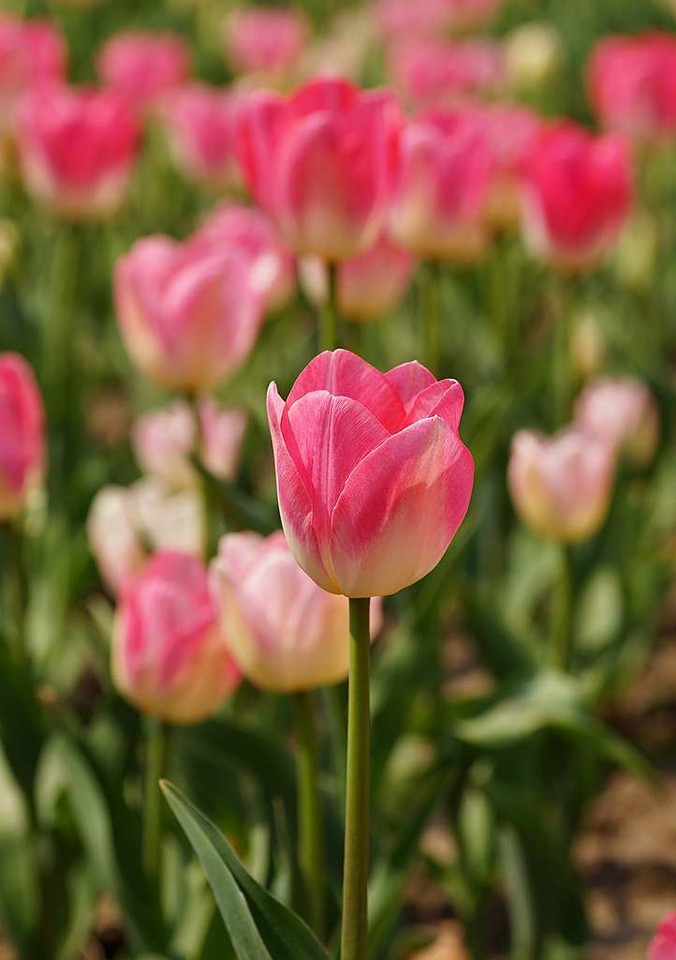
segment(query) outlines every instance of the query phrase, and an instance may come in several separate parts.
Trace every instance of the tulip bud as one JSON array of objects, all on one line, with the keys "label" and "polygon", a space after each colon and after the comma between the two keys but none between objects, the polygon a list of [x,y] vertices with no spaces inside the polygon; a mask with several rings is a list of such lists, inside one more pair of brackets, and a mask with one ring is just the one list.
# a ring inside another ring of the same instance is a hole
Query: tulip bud
[{"label": "tulip bud", "polygon": [[575,422],[583,429],[608,442],[619,453],[624,453],[629,461],[638,466],[646,465],[653,459],[659,439],[659,415],[654,399],[645,383],[630,377],[606,377],[589,384],[580,395],[575,406]]},{"label": "tulip bud", "polygon": [[605,518],[610,504],[615,463],[613,445],[572,426],[550,437],[528,430],[519,431],[513,438],[508,468],[508,485],[514,505],[524,522],[540,535],[553,541],[570,543],[587,539],[597,532]]},{"label": "tulip bud", "polygon": [[21,171],[27,190],[39,201],[61,216],[73,220],[107,218],[116,213],[125,198],[136,157],[140,131],[136,122],[125,103],[113,92],[51,86],[35,90],[23,99],[19,115],[18,143]]},{"label": "tulip bud", "polygon": [[193,392],[212,388],[232,374],[246,358],[254,345],[262,321],[263,299],[256,287],[250,263],[241,253],[231,249],[220,250],[200,242],[179,243],[167,237],[155,236],[140,240],[117,262],[114,284],[118,322],[126,348],[133,361],[145,375],[165,388]]},{"label": "tulip bud", "polygon": [[265,77],[273,82],[291,74],[298,64],[309,38],[309,25],[305,16],[298,10],[255,7],[241,7],[231,12],[225,19],[223,37],[226,56],[235,74],[254,74]]},{"label": "tulip bud", "polygon": [[99,74],[104,85],[113,90],[131,106],[140,111],[161,107],[169,96],[185,84],[190,74],[190,52],[184,40],[169,33],[155,33],[139,31],[117,33],[104,45],[99,54],[97,64]]},{"label": "tulip bud", "polygon": [[22,95],[34,86],[64,81],[66,72],[67,52],[65,40],[56,26],[47,20],[24,20],[3,12],[0,16],[0,132],[7,132],[13,128],[17,106]]},{"label": "tulip bud", "polygon": [[506,39],[506,52],[507,70],[509,85],[517,92],[528,95],[537,95],[553,81],[561,71],[564,59],[564,47],[562,38],[558,30],[553,24],[532,22],[521,26],[512,31]]},{"label": "tulip bud", "polygon": [[655,936],[648,947],[647,960],[675,960],[676,956],[676,912],[672,912],[665,917],[661,922]]},{"label": "tulip bud", "polygon": [[347,350],[319,354],[299,375],[285,403],[272,383],[268,392],[268,415],[273,442],[280,512],[289,547],[302,569],[325,590],[352,597],[385,596],[396,592],[425,576],[441,559],[467,512],[473,481],[473,460],[457,434],[464,400],[460,384],[451,380],[438,381],[427,369],[412,361],[383,374]]},{"label": "tulip bud", "polygon": [[618,279],[628,288],[639,292],[649,290],[654,282],[659,252],[659,228],[654,214],[644,210],[637,210],[621,234],[616,253],[614,265]]},{"label": "tulip bud", "polygon": [[195,83],[181,89],[167,104],[163,113],[173,157],[178,168],[188,178],[213,189],[226,189],[239,186],[240,174],[234,151],[234,117],[236,98],[228,91]]},{"label": "tulip bud", "polygon": [[[279,532],[265,538],[253,533],[231,534],[221,538],[218,558],[211,563],[212,582],[220,598],[224,630],[234,657],[245,676],[253,683],[263,689],[287,693],[338,683],[347,678],[349,667],[349,600],[323,591],[297,565],[290,552],[283,534]],[[372,637],[378,632],[382,621],[381,603],[372,604]]]},{"label": "tulip bud", "polygon": [[603,366],[606,356],[606,340],[603,329],[603,319],[597,309],[585,309],[576,313],[572,319],[571,327],[570,358],[575,373],[582,379],[587,379],[599,373]]},{"label": "tulip bud", "polygon": [[10,519],[19,513],[34,489],[40,484],[44,468],[45,451],[43,403],[32,370],[21,356],[11,353],[0,353],[0,521]]},{"label": "tulip bud", "polygon": [[202,721],[216,711],[239,683],[239,672],[231,656],[219,622],[218,606],[210,590],[205,568],[199,558],[178,552],[166,551],[155,556],[135,579],[126,584],[119,604],[114,631],[112,655],[113,678],[120,692],[141,711],[173,724],[189,724]]}]

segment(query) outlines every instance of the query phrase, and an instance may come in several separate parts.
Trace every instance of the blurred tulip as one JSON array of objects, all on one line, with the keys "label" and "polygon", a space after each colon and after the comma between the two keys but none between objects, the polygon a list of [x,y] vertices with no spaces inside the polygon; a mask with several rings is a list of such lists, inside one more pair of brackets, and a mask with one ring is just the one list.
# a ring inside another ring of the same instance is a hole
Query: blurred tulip
[{"label": "blurred tulip", "polygon": [[516,93],[538,96],[559,74],[564,62],[564,49],[563,38],[555,25],[547,22],[533,22],[522,25],[511,32],[505,40],[506,70],[509,85]]},{"label": "blurred tulip", "polygon": [[650,290],[654,284],[659,255],[660,239],[659,219],[655,212],[637,208],[621,234],[617,247],[614,262],[617,279],[628,289],[643,292]]},{"label": "blurred tulip", "polygon": [[223,381],[246,359],[254,344],[262,321],[263,297],[256,287],[249,260],[237,251],[189,241],[183,244],[162,235],[141,239],[117,263],[114,282],[118,321],[125,345],[133,361],[145,375],[165,388],[194,392],[211,388]]},{"label": "blurred tulip", "polygon": [[523,211],[525,238],[532,251],[564,270],[579,270],[596,266],[616,243],[631,210],[633,194],[633,177],[629,155],[624,142],[613,136],[596,137],[570,122],[559,122],[544,130],[534,147],[527,169]]},{"label": "blurred tulip", "polygon": [[462,114],[450,111],[436,111],[410,122],[404,130],[401,143],[401,170],[392,201],[389,222],[389,233],[395,242],[419,256],[464,263],[477,261],[486,251],[490,236],[487,226],[487,217],[493,162],[487,138],[475,125],[465,123]]},{"label": "blurred tulip", "polygon": [[597,374],[603,368],[606,355],[606,339],[603,328],[603,318],[597,309],[585,308],[574,313],[570,325],[571,329],[570,358],[574,372],[582,379],[587,379]]},{"label": "blurred tulip", "polygon": [[236,74],[258,74],[272,79],[290,75],[298,64],[309,38],[309,24],[302,12],[297,9],[251,7],[236,8],[225,18],[223,35],[226,57]]},{"label": "blurred tulip", "polygon": [[584,389],[575,406],[575,420],[581,428],[608,442],[619,452],[623,452],[631,462],[639,466],[645,465],[653,459],[659,439],[659,415],[653,396],[645,383],[632,377],[604,377],[593,382]]},{"label": "blurred tulip", "polygon": [[594,109],[605,127],[624,133],[637,140],[650,141],[676,133],[676,39],[671,35],[654,32],[636,36],[610,36],[601,40],[595,48],[590,62],[589,75],[590,94]]},{"label": "blurred tulip", "polygon": [[395,45],[390,54],[388,64],[394,84],[408,102],[417,108],[449,106],[473,97],[497,93],[504,85],[505,79],[505,67],[502,49],[495,41],[474,39],[457,42],[448,42],[437,39],[419,39],[413,38]]},{"label": "blurred tulip", "polygon": [[413,35],[434,37],[448,31],[465,32],[479,29],[493,20],[502,4],[502,0],[426,0],[413,4],[408,0],[379,0],[375,5],[375,14],[380,33],[388,40],[401,38],[406,39]]},{"label": "blurred tulip", "polygon": [[113,639],[112,662],[113,678],[120,692],[141,711],[175,724],[198,723],[212,714],[235,689],[239,681],[239,672],[233,661],[219,623],[218,606],[210,590],[206,571],[199,558],[179,552],[166,551],[155,556],[137,577],[125,585],[117,614]]},{"label": "blurred tulip", "polygon": [[117,33],[104,45],[99,54],[97,64],[100,78],[105,85],[115,91],[136,109],[142,111],[162,106],[169,96],[185,84],[190,74],[190,53],[186,41],[169,33],[155,33],[139,31]]},{"label": "blurred tulip", "polygon": [[236,97],[226,90],[195,83],[184,88],[169,100],[163,113],[173,156],[178,167],[187,178],[215,189],[227,189],[238,185],[241,178],[234,151],[234,116]]},{"label": "blurred tulip", "polygon": [[[408,291],[416,268],[416,260],[411,254],[395,246],[385,238],[381,238],[372,248],[356,257],[342,262],[337,269],[336,293],[339,314],[343,319],[367,322],[381,319],[396,308]],[[308,296],[317,303],[325,302],[328,295],[328,277],[325,263],[319,258],[304,258],[300,265],[301,277]]]},{"label": "blurred tulip", "polygon": [[67,51],[65,40],[56,25],[46,20],[24,20],[3,12],[0,16],[0,131],[6,131],[13,126],[19,98],[28,90],[35,86],[47,83],[63,81],[66,73]]},{"label": "blurred tulip", "polygon": [[[144,473],[155,477],[176,489],[192,486],[199,481],[198,473],[190,461],[190,456],[197,451],[198,441],[193,413],[185,401],[175,401],[171,406],[144,414],[136,421],[132,433],[132,444],[137,462]],[[221,410],[213,398],[206,398],[199,403],[200,434],[199,439],[201,461],[211,473],[223,479],[231,479],[237,468],[247,416],[240,410]]]},{"label": "blurred tulip", "polygon": [[102,219],[113,215],[124,201],[136,158],[140,131],[133,116],[123,101],[114,93],[90,89],[52,86],[30,92],[22,102],[19,114],[18,141],[21,170],[26,187],[35,198],[63,217],[71,219]]},{"label": "blurred tulip", "polygon": [[647,960],[676,960],[676,912],[671,912],[661,922],[655,935],[649,946],[647,956]]},{"label": "blurred tulip", "polygon": [[292,297],[296,287],[295,259],[280,240],[276,227],[268,217],[257,209],[233,204],[222,204],[207,217],[195,236],[193,240],[215,245],[224,250],[232,248],[246,258],[250,259],[255,287],[261,292],[266,304],[266,311],[275,312],[284,307]]},{"label": "blurred tulip", "polygon": [[[339,683],[347,677],[349,669],[349,606],[347,598],[328,593],[316,585],[298,566],[290,552],[282,531],[265,538],[253,533],[229,534],[222,538],[217,559],[211,563],[212,582],[220,598],[224,631],[234,657],[245,676],[261,689],[287,693]],[[372,607],[371,633],[375,637],[382,623],[381,604],[375,602]]]},{"label": "blurred tulip", "polygon": [[404,364],[384,374],[347,350],[321,353],[303,370],[284,403],[273,382],[268,390],[268,413],[274,449],[280,511],[290,549],[301,567],[324,589],[352,597],[383,596],[395,593],[426,575],[442,558],[467,511],[473,482],[473,460],[457,434],[464,400],[460,385],[454,380],[439,381],[417,362]]},{"label": "blurred tulip", "polygon": [[41,482],[45,457],[44,414],[42,400],[32,370],[22,357],[13,353],[0,353],[0,521],[9,519],[19,513],[33,489]]},{"label": "blurred tulip", "polygon": [[305,51],[297,72],[299,78],[311,79],[320,76],[341,76],[358,82],[363,76],[373,54],[375,39],[372,19],[368,8],[348,7],[332,18],[327,30],[322,32]]},{"label": "blurred tulip", "polygon": [[288,99],[273,94],[253,93],[244,99],[238,123],[239,158],[250,190],[260,206],[274,218],[288,244],[299,253],[313,253],[334,261],[350,258],[373,245],[383,225],[397,164],[400,113],[391,95],[377,91],[362,92],[344,79],[319,79],[304,86]]},{"label": "blurred tulip", "polygon": [[550,437],[530,430],[519,431],[513,438],[508,468],[508,486],[516,509],[525,523],[541,536],[554,541],[569,543],[587,539],[599,529],[605,518],[610,504],[615,463],[615,453],[611,444],[575,427],[570,427]]}]

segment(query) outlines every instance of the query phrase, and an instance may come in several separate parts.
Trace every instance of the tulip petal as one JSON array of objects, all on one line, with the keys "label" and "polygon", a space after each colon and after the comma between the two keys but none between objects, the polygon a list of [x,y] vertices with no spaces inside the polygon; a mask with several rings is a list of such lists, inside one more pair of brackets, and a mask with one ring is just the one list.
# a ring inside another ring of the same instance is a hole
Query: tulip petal
[{"label": "tulip petal", "polygon": [[471,495],[474,468],[471,455],[459,438],[440,417],[433,417],[413,424],[384,442],[353,470],[334,509],[331,525],[333,564],[341,591],[348,596],[367,596],[390,595],[415,582],[428,573],[441,559],[466,513]]},{"label": "tulip petal", "polygon": [[385,379],[396,391],[407,412],[411,404],[421,391],[437,383],[435,376],[425,367],[417,361],[410,361],[393,368],[384,375]]},{"label": "tulip petal", "polygon": [[407,412],[407,425],[428,417],[439,416],[448,423],[451,430],[458,433],[459,426],[464,404],[464,393],[459,383],[454,380],[443,380],[434,383],[416,396]]}]

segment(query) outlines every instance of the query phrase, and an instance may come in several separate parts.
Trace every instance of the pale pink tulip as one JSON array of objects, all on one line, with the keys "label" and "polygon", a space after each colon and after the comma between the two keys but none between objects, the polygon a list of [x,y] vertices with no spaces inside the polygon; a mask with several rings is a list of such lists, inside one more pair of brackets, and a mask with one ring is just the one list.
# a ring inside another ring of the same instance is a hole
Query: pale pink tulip
[{"label": "pale pink tulip", "polygon": [[534,253],[564,270],[580,270],[595,267],[615,245],[630,213],[633,196],[633,175],[627,146],[620,138],[610,135],[597,137],[569,122],[559,122],[544,130],[536,142],[527,165],[523,209],[524,230],[527,243]]},{"label": "pale pink tulip", "polygon": [[241,365],[252,349],[262,322],[263,297],[255,285],[249,260],[236,251],[189,241],[182,244],[163,235],[141,239],[117,263],[114,282],[118,321],[125,345],[133,361],[145,375],[166,388],[193,392],[211,388],[223,381]]},{"label": "pale pink tulip", "polygon": [[631,377],[604,377],[589,384],[579,397],[575,407],[575,419],[580,427],[606,440],[619,452],[623,452],[631,462],[639,466],[649,463],[654,456],[659,437],[659,415],[653,396],[645,383]]},{"label": "pale pink tulip", "polygon": [[30,366],[21,356],[13,353],[0,353],[0,521],[7,520],[19,513],[31,492],[41,481],[44,469],[45,445],[44,411],[41,396]]},{"label": "pale pink tulip", "polygon": [[421,257],[468,263],[476,261],[486,252],[490,239],[487,218],[494,165],[492,153],[487,137],[476,124],[466,122],[463,114],[451,111],[435,111],[410,122],[403,132],[401,146],[401,172],[394,191],[389,220],[389,234],[398,244]]},{"label": "pale pink tulip", "polygon": [[155,556],[135,579],[127,583],[123,589],[115,624],[112,653],[113,678],[120,692],[141,711],[174,724],[198,723],[214,713],[239,684],[240,674],[229,651],[220,623],[218,606],[209,586],[206,569],[198,557],[178,552],[166,551]]},{"label": "pale pink tulip", "polygon": [[225,203],[215,209],[203,222],[194,239],[225,249],[234,249],[244,257],[250,260],[254,285],[263,295],[268,312],[278,311],[288,303],[295,291],[296,281],[295,259],[281,241],[274,223],[263,213],[256,209],[239,205]]},{"label": "pale pink tulip", "polygon": [[362,92],[345,80],[321,79],[306,84],[288,99],[259,91],[243,98],[238,123],[238,154],[247,184],[258,204],[274,218],[288,244],[298,253],[320,255],[331,261],[346,259],[364,251],[375,242],[383,226],[398,161],[398,139],[401,122],[400,112],[390,94],[378,91]]},{"label": "pale pink tulip", "polygon": [[[316,585],[299,567],[290,552],[283,533],[279,532],[265,538],[253,533],[230,534],[221,539],[218,557],[211,564],[212,582],[220,598],[223,628],[234,657],[243,673],[252,683],[263,689],[287,693],[338,683],[347,677],[349,669],[349,605],[347,599],[327,592]],[[377,600],[372,606],[371,630],[372,638],[379,631],[382,621],[381,603]]]},{"label": "pale pink tulip", "polygon": [[442,558],[467,511],[473,482],[473,460],[457,434],[463,405],[463,392],[456,380],[438,380],[417,362],[404,364],[384,374],[352,353],[342,350],[320,354],[301,373],[284,403],[273,382],[268,390],[268,413],[274,449],[280,511],[289,546],[298,563],[315,582],[328,591],[354,597],[383,596],[395,593],[426,575]]},{"label": "pale pink tulip", "polygon": [[670,912],[661,922],[655,936],[649,946],[647,954],[647,960],[676,960],[676,912]]},{"label": "pale pink tulip", "polygon": [[376,23],[382,36],[387,40],[408,39],[412,36],[438,36],[448,31],[464,32],[478,29],[490,22],[496,15],[503,0],[419,0],[415,4],[407,0],[377,0],[375,7]]},{"label": "pale pink tulip", "polygon": [[[339,314],[345,319],[367,322],[377,320],[393,311],[404,298],[410,286],[417,264],[415,258],[383,237],[371,248],[357,257],[341,262],[337,268],[337,287],[336,291]],[[324,303],[328,295],[328,280],[326,267],[321,258],[305,258],[300,266],[302,282],[309,297],[317,303]]]},{"label": "pale pink tulip", "polygon": [[35,90],[24,98],[20,107],[18,125],[18,145],[22,175],[28,191],[39,201],[60,215],[72,219],[100,219],[109,217],[117,211],[125,199],[137,154],[140,133],[137,122],[127,106],[115,93],[83,88],[70,88],[53,85]]},{"label": "pale pink tulip", "polygon": [[104,84],[115,91],[136,109],[141,111],[161,107],[169,96],[185,84],[190,74],[190,51],[185,41],[180,37],[167,33],[155,33],[139,31],[117,33],[104,45],[99,54],[97,63],[99,75]]},{"label": "pale pink tulip", "polygon": [[412,38],[395,44],[390,53],[388,64],[393,83],[408,103],[417,108],[442,107],[465,101],[469,98],[497,93],[504,87],[506,80],[506,64],[503,50],[495,41],[474,39],[455,42],[444,41],[436,38]]},{"label": "pale pink tulip", "polygon": [[264,75],[272,79],[289,75],[297,67],[309,39],[309,25],[305,16],[298,9],[290,9],[255,7],[241,7],[231,12],[225,19],[223,37],[226,56],[235,73]]},{"label": "pale pink tulip", "polygon": [[519,431],[513,438],[508,468],[508,485],[515,508],[527,525],[543,537],[557,542],[576,542],[589,538],[599,529],[607,514],[612,490],[616,454],[611,444],[573,426],[550,437],[530,430]]},{"label": "pale pink tulip", "polygon": [[23,20],[6,13],[0,15],[0,132],[5,132],[13,126],[20,97],[31,88],[41,84],[63,82],[66,73],[67,53],[65,41],[57,26],[46,20]]},{"label": "pale pink tulip", "polygon": [[213,189],[226,189],[238,186],[241,178],[234,150],[234,120],[236,96],[227,90],[195,83],[185,87],[169,100],[163,113],[173,156],[180,171],[188,178]]}]

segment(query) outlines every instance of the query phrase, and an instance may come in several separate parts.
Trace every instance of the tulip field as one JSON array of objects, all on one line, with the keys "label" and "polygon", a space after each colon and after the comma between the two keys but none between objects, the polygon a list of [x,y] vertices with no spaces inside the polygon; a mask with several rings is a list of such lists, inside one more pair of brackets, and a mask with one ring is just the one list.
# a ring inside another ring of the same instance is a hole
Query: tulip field
[{"label": "tulip field", "polygon": [[0,0],[0,960],[676,960],[676,1],[668,0],[298,0],[294,6],[219,0]]}]

